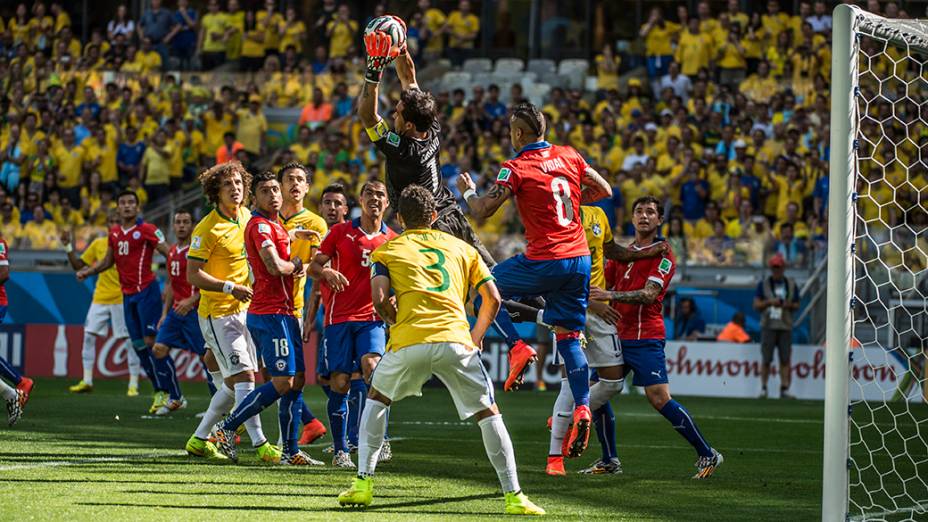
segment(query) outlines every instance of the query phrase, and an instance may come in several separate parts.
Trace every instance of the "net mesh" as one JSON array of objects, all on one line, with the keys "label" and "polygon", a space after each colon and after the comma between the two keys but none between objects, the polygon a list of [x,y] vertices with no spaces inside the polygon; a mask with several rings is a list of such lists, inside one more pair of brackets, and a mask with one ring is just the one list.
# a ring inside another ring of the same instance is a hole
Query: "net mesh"
[{"label": "net mesh", "polygon": [[852,519],[925,520],[928,515],[928,408],[924,405],[928,389],[926,349],[928,334],[928,55],[923,45],[928,36],[928,24],[917,21],[892,21],[868,19],[855,24],[852,73],[854,93],[852,117],[856,158],[852,163],[855,192],[853,325],[851,358],[849,449],[849,515]]}]

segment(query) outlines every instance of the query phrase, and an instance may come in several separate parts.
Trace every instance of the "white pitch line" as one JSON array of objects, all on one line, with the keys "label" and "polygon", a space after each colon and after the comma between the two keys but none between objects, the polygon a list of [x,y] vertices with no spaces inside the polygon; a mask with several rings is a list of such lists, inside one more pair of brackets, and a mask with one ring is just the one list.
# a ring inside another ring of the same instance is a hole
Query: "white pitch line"
[{"label": "white pitch line", "polygon": [[67,461],[51,461],[8,465],[4,466],[0,466],[0,471],[10,471],[24,469],[28,469],[50,467],[73,466],[98,463],[115,463],[161,457],[178,456],[185,454],[177,451],[167,452],[162,451],[139,455],[129,455],[121,457],[90,457]]}]

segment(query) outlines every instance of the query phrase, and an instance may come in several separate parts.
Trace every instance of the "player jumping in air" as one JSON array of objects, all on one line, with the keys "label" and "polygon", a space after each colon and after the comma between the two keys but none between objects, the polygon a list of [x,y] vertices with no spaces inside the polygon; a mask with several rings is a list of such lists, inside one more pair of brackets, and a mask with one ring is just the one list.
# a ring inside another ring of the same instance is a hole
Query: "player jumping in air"
[{"label": "player jumping in air", "polygon": [[[300,163],[289,163],[281,168],[277,174],[283,200],[280,210],[281,223],[287,231],[304,231],[313,232],[305,237],[297,237],[298,232],[291,233],[291,254],[303,260],[311,260],[328,228],[323,218],[304,207],[303,202],[309,187],[309,170]],[[299,444],[309,444],[326,434],[326,428],[312,413],[305,401],[302,403],[301,422],[303,426]],[[294,278],[294,290],[293,294],[294,314],[302,327],[304,309],[306,277]]]},{"label": "player jumping in air", "polygon": [[[186,276],[187,258],[193,226],[192,214],[184,209],[174,213],[173,228],[177,243],[171,247],[167,259],[167,272],[169,281],[164,294],[164,304],[153,351],[156,356],[168,353],[171,348],[180,348],[188,350],[202,359],[205,352],[205,342],[201,333],[195,311],[200,297],[200,292],[189,283]],[[156,415],[165,415],[186,407],[187,401],[183,398],[177,376],[173,375],[169,383],[170,400],[156,411]]]},{"label": "player jumping in air", "polygon": [[[634,385],[643,386],[651,406],[667,419],[678,433],[694,447],[698,454],[696,479],[706,479],[723,463],[723,456],[709,445],[687,410],[680,404],[671,398],[664,349],[666,336],[662,313],[662,302],[675,271],[675,257],[670,249],[662,256],[630,263],[612,262],[606,270],[606,277],[613,290],[591,289],[591,299],[612,301],[620,317],[617,324],[626,366],[634,372]],[[663,220],[663,209],[659,200],[651,196],[643,196],[632,203],[632,221],[635,227],[635,241],[630,248],[643,250],[658,241],[658,232]]]},{"label": "player jumping in air", "polygon": [[[432,227],[461,239],[477,249],[491,270],[496,263],[468,222],[450,190],[442,182],[439,163],[441,126],[436,114],[437,106],[431,94],[419,89],[413,60],[404,47],[396,57],[390,57],[383,39],[391,39],[384,32],[373,32],[365,40],[368,62],[365,80],[358,102],[358,115],[369,137],[386,159],[386,182],[390,200],[395,206],[398,196],[405,187],[414,184],[424,187],[431,192],[436,202],[438,216]],[[521,383],[522,376],[536,357],[536,351],[520,338],[511,321],[499,325],[509,347],[510,371],[504,389],[508,390]],[[379,83],[384,69],[393,61],[403,91],[393,113],[393,130],[378,114]],[[509,312],[534,321],[538,310],[530,306],[508,300],[503,303]]]},{"label": "player jumping in air", "polygon": [[279,215],[282,199],[279,182],[273,173],[267,172],[255,177],[252,188],[256,208],[245,229],[245,245],[254,280],[254,294],[247,314],[246,325],[261,354],[271,378],[244,398],[228,418],[217,425],[215,431],[218,449],[233,461],[237,461],[237,450],[234,438],[237,427],[280,399],[279,422],[283,440],[283,454],[279,463],[287,465],[323,465],[300,450],[298,444],[303,397],[302,390],[306,378],[299,322],[293,312],[294,278],[306,277],[300,257],[291,256],[289,235],[280,222]]},{"label": "player jumping in air", "polygon": [[[369,505],[373,499],[373,474],[384,438],[390,405],[407,397],[421,394],[422,387],[434,374],[448,389],[461,419],[475,418],[480,428],[486,452],[498,476],[505,498],[506,514],[543,515],[544,510],[532,503],[522,492],[519,484],[511,440],[494,399],[493,386],[480,359],[480,350],[484,336],[500,306],[500,297],[488,268],[474,248],[448,234],[428,228],[438,215],[431,190],[412,185],[403,190],[399,202],[399,218],[406,229],[403,234],[384,244],[371,255],[373,302],[378,314],[390,325],[390,340],[385,354],[372,378],[371,387],[362,416],[358,458],[358,475],[350,488],[338,495],[340,505]],[[471,331],[467,320],[464,301],[472,288],[485,300]],[[391,289],[395,296],[395,305],[391,298]]]},{"label": "player jumping in air", "polygon": [[[363,375],[362,384],[369,380],[384,352],[386,341],[386,326],[376,315],[371,297],[370,275],[371,253],[396,235],[382,220],[389,205],[386,186],[381,181],[371,180],[362,185],[360,197],[361,215],[358,219],[333,226],[309,267],[309,273],[331,291],[325,311],[323,354],[330,372],[328,411],[334,446],[333,465],[339,467],[354,467],[349,454],[346,437],[348,405],[349,381],[359,370]],[[364,403],[359,403],[362,415]],[[365,387],[362,399],[367,395]]]},{"label": "player jumping in air", "polygon": [[101,273],[115,265],[117,270],[123,295],[123,306],[127,329],[134,349],[155,390],[155,396],[149,412],[153,413],[167,403],[170,377],[175,375],[175,366],[170,354],[154,355],[152,349],[162,308],[160,287],[152,270],[152,260],[155,250],[167,258],[169,248],[161,231],[154,225],[144,222],[140,216],[138,195],[131,191],[124,191],[117,196],[117,209],[120,223],[109,230],[107,252],[100,261],[77,271],[78,281]]},{"label": "player jumping in air", "polygon": [[[109,328],[116,343],[126,343],[129,377],[127,396],[133,397],[138,395],[138,379],[140,371],[140,362],[135,350],[130,349],[129,336],[126,326],[123,304],[123,296],[116,267],[113,266],[100,274],[95,284],[92,302],[86,316],[82,349],[83,379],[76,384],[69,387],[70,393],[89,393],[93,391],[93,377],[96,360],[96,345],[99,338],[105,337]],[[69,231],[63,231],[61,239],[73,270],[78,271],[103,259],[106,253],[108,242],[108,234],[95,238],[81,255],[73,250],[72,235]],[[110,227],[118,226],[119,220],[116,211],[110,211],[108,222]]]},{"label": "player jumping in air", "polygon": [[[21,417],[34,385],[33,380],[23,376],[4,359],[0,356],[0,396],[5,400],[8,414],[8,426],[13,426]],[[10,276],[9,255],[8,246],[4,238],[0,238],[0,321],[4,320],[8,306],[8,300],[5,285]],[[12,385],[8,384],[4,379],[8,380]]]},{"label": "player jumping in air", "polygon": [[[249,285],[249,268],[245,250],[244,228],[251,215],[244,204],[247,187],[251,187],[251,176],[239,162],[227,162],[206,170],[199,176],[204,193],[214,208],[195,227],[188,253],[187,280],[201,291],[198,319],[208,349],[204,361],[218,390],[212,397],[208,410],[186,445],[186,451],[192,455],[209,458],[225,458],[208,439],[212,427],[239,402],[255,389],[255,373],[258,369],[255,347],[245,322],[248,303],[254,295]],[[281,452],[268,442],[262,429],[260,417],[254,416],[243,422],[260,458],[266,462],[279,462]]]}]

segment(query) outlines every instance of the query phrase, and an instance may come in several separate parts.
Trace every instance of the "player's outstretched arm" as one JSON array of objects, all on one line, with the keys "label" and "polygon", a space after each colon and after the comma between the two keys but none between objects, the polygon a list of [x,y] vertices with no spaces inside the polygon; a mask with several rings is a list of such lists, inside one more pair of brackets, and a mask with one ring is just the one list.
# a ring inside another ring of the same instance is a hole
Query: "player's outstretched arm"
[{"label": "player's outstretched arm", "polygon": [[379,84],[375,83],[365,82],[361,89],[361,93],[358,100],[358,114],[361,122],[365,129],[374,129],[382,119],[378,113]]},{"label": "player's outstretched arm", "polygon": [[80,257],[78,253],[74,251],[72,241],[71,233],[65,229],[61,234],[61,242],[64,246],[69,263],[73,270],[78,271],[86,267],[87,265]]},{"label": "player's outstretched arm", "polygon": [[418,89],[415,66],[412,57],[405,49],[396,59],[394,63],[398,78],[404,91],[413,88]]},{"label": "player's outstretched arm", "polygon": [[590,295],[590,300],[605,300],[614,301],[627,304],[648,305],[654,303],[661,290],[661,286],[656,282],[649,280],[643,289],[632,291],[607,291],[596,288],[591,288]]},{"label": "player's outstretched arm", "polygon": [[77,271],[77,280],[82,281],[94,275],[101,273],[114,265],[114,254],[112,248],[108,247],[104,258],[91,266],[87,266]]},{"label": "player's outstretched arm", "polygon": [[665,255],[669,249],[669,244],[665,241],[660,241],[649,247],[644,249],[636,250],[629,249],[613,241],[603,244],[603,254],[608,259],[623,262],[630,262]]},{"label": "player's outstretched arm", "polygon": [[471,336],[473,341],[477,347],[482,347],[482,343],[486,333],[493,322],[498,312],[502,302],[498,289],[493,281],[488,281],[479,286],[478,291],[483,301],[480,307],[476,321],[471,331]]},{"label": "player's outstretched arm", "polygon": [[390,298],[390,291],[391,281],[384,265],[375,262],[372,268],[374,275],[371,281],[372,297],[373,306],[380,317],[389,325],[393,325],[396,323],[397,311],[395,304]]},{"label": "player's outstretched arm", "polygon": [[204,269],[205,261],[188,257],[187,271],[186,275],[189,283],[203,291],[220,292],[229,294],[239,301],[246,302],[250,301],[253,295],[252,289],[243,285],[236,284],[230,281],[223,281],[216,278],[207,273]]},{"label": "player's outstretched arm", "polygon": [[462,194],[467,204],[471,214],[478,219],[485,219],[493,215],[512,194],[512,192],[508,187],[498,184],[494,184],[488,192],[483,196],[479,196],[476,191],[476,185],[466,171],[459,175],[456,183],[459,190]]},{"label": "player's outstretched arm", "polygon": [[583,187],[581,194],[581,204],[588,204],[612,196],[612,189],[608,182],[591,167],[587,167],[584,172],[581,178],[581,183]]}]

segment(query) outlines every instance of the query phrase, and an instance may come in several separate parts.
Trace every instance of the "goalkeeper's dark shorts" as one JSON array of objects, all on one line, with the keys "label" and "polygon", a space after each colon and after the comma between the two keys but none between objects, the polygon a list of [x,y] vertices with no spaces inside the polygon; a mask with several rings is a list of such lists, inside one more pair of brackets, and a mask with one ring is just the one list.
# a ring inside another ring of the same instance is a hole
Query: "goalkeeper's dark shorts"
[{"label": "goalkeeper's dark shorts", "polygon": [[460,208],[455,205],[447,207],[439,212],[439,216],[433,224],[432,228],[448,233],[455,237],[464,241],[472,246],[477,250],[488,267],[492,270],[496,263],[492,256],[481,241]]}]

